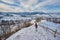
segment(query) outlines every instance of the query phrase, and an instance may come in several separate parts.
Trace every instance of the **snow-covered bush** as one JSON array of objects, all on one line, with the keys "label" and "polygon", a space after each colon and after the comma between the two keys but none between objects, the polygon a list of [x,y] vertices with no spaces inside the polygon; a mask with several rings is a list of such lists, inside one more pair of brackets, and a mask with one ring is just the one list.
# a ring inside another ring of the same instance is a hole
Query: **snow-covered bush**
[{"label": "snow-covered bush", "polygon": [[42,21],[41,20],[41,18],[40,17],[36,17],[36,22]]},{"label": "snow-covered bush", "polygon": [[29,22],[24,22],[23,25],[23,27],[30,27],[28,26],[33,25]]}]

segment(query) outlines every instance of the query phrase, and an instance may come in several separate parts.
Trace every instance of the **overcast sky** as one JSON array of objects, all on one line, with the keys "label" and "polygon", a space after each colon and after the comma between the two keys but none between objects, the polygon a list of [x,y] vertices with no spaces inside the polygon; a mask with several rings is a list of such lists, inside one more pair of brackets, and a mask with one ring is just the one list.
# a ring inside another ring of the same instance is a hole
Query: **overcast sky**
[{"label": "overcast sky", "polygon": [[0,12],[37,12],[35,11],[42,12],[60,12],[60,0],[0,0]]}]

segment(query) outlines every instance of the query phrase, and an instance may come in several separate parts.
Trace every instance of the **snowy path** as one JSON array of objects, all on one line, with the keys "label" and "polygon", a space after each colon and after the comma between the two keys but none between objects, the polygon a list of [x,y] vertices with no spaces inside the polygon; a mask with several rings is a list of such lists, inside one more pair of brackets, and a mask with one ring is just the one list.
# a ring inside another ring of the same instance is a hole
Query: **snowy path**
[{"label": "snowy path", "polygon": [[36,33],[34,25],[33,25],[27,28],[25,28],[17,32],[7,39],[5,40],[59,40],[60,38],[56,37],[56,38],[53,37],[55,36],[48,31],[49,30],[43,29],[43,28],[39,26],[38,29],[38,31]]}]

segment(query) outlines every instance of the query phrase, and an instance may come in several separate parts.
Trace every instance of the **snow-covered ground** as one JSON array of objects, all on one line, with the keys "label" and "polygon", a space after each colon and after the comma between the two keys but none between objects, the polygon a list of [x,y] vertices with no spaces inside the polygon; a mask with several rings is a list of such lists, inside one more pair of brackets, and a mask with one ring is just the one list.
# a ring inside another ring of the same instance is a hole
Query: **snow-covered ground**
[{"label": "snow-covered ground", "polygon": [[[39,25],[42,25],[46,27],[46,26],[53,29],[55,28],[55,29],[59,29],[60,31],[60,25],[58,24],[53,23],[53,22],[42,21],[38,23],[38,28],[36,32],[35,25],[34,24],[31,26],[27,28],[22,28],[24,29],[20,30],[5,40],[60,40],[60,36],[59,38],[60,35],[55,37],[54,38],[54,34],[53,34],[47,29],[48,30],[45,29],[41,26]],[[54,27],[54,25],[55,25],[55,26]],[[59,30],[57,30],[57,31],[58,31]]]},{"label": "snow-covered ground", "polygon": [[[23,23],[23,22],[31,20],[31,17],[21,17],[20,15],[12,14],[5,15],[7,14],[3,15],[0,15],[0,17],[2,17],[0,20],[0,36],[3,35],[3,31],[4,27],[5,27],[7,31],[9,29],[7,28],[6,27],[4,24],[3,27],[1,26],[2,22],[1,24],[2,20],[7,21],[9,21],[10,24],[12,21],[16,24],[15,25],[11,25],[7,27],[10,27],[12,31],[16,31],[13,29],[17,29],[18,25],[16,22],[17,19],[19,22],[19,24]],[[7,23],[7,25],[8,25],[8,24]]]},{"label": "snow-covered ground", "polygon": [[[16,14],[9,14],[9,15],[0,15],[2,18],[0,19],[0,22],[1,20],[7,20],[7,21],[13,20],[14,21],[14,20],[20,20],[20,21],[29,21],[29,20],[33,20],[31,22],[33,25],[27,28],[24,28],[18,31],[19,31],[14,34],[5,40],[60,40],[60,24],[56,24],[57,23],[49,22],[44,20],[38,23],[38,31],[36,32],[35,26],[34,26],[35,19],[36,17],[41,17],[46,19],[45,17],[51,18],[51,16],[54,18],[60,18],[60,15],[56,15],[55,13],[54,15],[51,15],[51,14],[50,15],[42,14],[41,16],[40,14],[36,14],[36,15],[30,15],[25,17],[23,17],[21,15],[16,15]],[[54,31],[57,30],[58,33],[56,37],[54,37],[54,32],[52,33],[51,30],[49,30],[49,29],[55,30]],[[12,31],[14,31],[14,29],[16,29],[17,28],[17,25],[14,26],[14,25],[11,25],[11,29],[12,29]],[[0,36],[2,35],[2,32],[3,32],[0,26],[0,34],[1,34]],[[43,28],[43,25],[45,27],[50,28],[46,30],[45,28]],[[60,19],[59,20],[60,21]],[[50,15],[51,15],[51,16]]]},{"label": "snow-covered ground", "polygon": [[2,17],[0,20],[8,20],[6,21],[15,20],[28,20],[32,18],[30,17],[22,17],[19,15],[14,14],[11,14],[7,15],[3,15],[3,19]]}]

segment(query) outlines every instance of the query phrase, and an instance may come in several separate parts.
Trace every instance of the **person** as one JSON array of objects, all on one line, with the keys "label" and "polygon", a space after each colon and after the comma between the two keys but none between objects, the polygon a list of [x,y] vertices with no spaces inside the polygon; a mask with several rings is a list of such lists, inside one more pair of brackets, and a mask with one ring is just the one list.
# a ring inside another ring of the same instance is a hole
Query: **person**
[{"label": "person", "polygon": [[37,23],[35,23],[35,26],[36,32],[38,27]]},{"label": "person", "polygon": [[1,40],[1,36],[0,39]]}]

